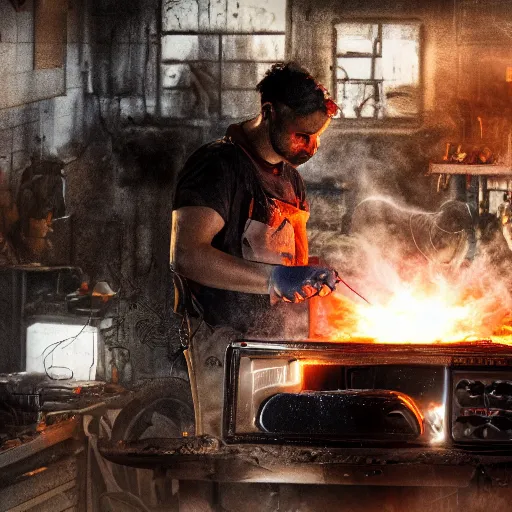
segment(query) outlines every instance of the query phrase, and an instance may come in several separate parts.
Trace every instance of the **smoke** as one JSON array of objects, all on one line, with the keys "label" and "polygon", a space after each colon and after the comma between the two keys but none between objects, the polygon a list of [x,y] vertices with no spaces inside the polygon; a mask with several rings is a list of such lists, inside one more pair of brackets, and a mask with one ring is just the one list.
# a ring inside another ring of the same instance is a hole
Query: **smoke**
[{"label": "smoke", "polygon": [[320,312],[315,330],[323,337],[370,337],[385,341],[460,341],[470,338],[485,338],[502,332],[512,309],[510,255],[500,231],[479,243],[476,255],[470,260],[474,244],[471,213],[465,203],[450,201],[434,212],[428,212],[399,203],[385,196],[367,198],[356,207],[354,214],[351,235],[337,238],[324,248],[324,258],[347,282],[370,302],[370,307],[341,284],[328,303],[319,303]]},{"label": "smoke", "polygon": [[432,178],[425,176],[425,169],[428,162],[436,157],[443,147],[440,143],[443,134],[436,130],[418,133],[412,136],[385,135],[381,134],[377,135],[356,133],[345,133],[341,137],[339,132],[331,128],[322,135],[322,145],[315,157],[300,167],[300,171],[308,183],[320,183],[324,180],[331,179],[344,189],[345,202],[350,210],[365,197],[382,194],[392,197],[407,197],[409,202],[431,208],[440,198],[431,194]]}]

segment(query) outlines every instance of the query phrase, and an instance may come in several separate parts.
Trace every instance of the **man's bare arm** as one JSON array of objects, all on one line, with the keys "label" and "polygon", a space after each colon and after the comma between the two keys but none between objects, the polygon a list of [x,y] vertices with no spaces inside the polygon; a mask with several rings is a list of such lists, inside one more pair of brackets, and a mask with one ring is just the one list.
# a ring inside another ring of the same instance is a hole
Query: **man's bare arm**
[{"label": "man's bare arm", "polygon": [[209,287],[241,292],[265,294],[268,292],[270,274],[274,266],[249,261],[229,255],[212,247],[211,243],[214,237],[223,227],[225,223],[221,216],[212,208],[191,206],[180,208],[174,211],[172,216],[171,247],[170,256],[171,264],[176,272],[196,282]]}]

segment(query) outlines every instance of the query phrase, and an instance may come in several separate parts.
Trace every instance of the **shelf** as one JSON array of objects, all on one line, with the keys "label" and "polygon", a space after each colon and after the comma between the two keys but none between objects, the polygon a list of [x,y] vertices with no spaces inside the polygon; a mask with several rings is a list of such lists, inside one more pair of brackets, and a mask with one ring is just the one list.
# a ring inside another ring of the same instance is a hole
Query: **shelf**
[{"label": "shelf", "polygon": [[379,83],[379,84],[384,82],[384,79],[376,79],[378,78],[372,79],[355,79],[345,78],[341,79],[340,78],[336,79],[337,84],[338,83],[348,83],[350,84],[355,83],[370,84],[370,85],[374,84]]},{"label": "shelf", "polygon": [[377,58],[382,58],[382,54],[367,53],[349,52],[347,53],[340,53],[335,56],[338,58],[374,58],[379,59]]},{"label": "shelf", "polygon": [[510,166],[493,164],[480,165],[460,164],[431,163],[430,162],[428,174],[454,174],[488,176],[512,176],[512,167]]}]

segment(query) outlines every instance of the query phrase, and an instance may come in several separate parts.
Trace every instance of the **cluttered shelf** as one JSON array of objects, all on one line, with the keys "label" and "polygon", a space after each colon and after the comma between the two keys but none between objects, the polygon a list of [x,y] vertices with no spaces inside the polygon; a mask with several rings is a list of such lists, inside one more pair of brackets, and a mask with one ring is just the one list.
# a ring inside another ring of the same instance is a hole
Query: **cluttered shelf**
[{"label": "cluttered shelf", "polygon": [[444,153],[429,163],[429,167],[427,175],[467,175],[497,177],[505,177],[512,176],[512,131],[509,131],[506,136],[506,141],[493,144],[485,142],[483,138],[483,132],[482,119],[478,117],[480,124],[480,140],[471,142],[469,141],[456,143],[450,142],[446,142]]}]

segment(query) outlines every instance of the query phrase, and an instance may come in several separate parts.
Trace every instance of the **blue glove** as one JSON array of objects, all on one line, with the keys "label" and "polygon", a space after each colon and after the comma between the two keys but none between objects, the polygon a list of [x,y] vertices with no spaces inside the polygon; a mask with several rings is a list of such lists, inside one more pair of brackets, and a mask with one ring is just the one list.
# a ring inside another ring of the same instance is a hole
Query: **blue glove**
[{"label": "blue glove", "polygon": [[269,282],[269,292],[272,299],[278,298],[286,302],[301,302],[316,295],[324,296],[334,291],[336,285],[338,281],[338,275],[335,270],[323,267],[303,266],[289,266],[277,265],[272,271]]}]

